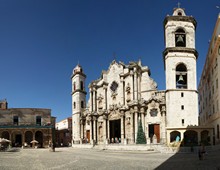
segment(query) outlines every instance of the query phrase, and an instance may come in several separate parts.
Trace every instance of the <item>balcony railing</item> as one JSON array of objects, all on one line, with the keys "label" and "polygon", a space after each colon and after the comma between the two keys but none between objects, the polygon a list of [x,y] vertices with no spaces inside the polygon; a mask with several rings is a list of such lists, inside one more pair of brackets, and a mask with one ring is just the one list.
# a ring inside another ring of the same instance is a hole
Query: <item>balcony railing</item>
[{"label": "balcony railing", "polygon": [[0,122],[0,128],[51,128],[55,126],[49,122],[48,123],[44,123],[28,122]]}]

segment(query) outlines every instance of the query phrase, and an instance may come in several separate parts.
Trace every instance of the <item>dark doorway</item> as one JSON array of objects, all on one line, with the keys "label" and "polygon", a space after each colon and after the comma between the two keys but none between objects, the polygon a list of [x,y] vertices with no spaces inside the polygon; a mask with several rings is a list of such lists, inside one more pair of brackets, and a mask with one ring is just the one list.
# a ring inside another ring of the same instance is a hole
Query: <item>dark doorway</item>
[{"label": "dark doorway", "polygon": [[22,135],[20,134],[16,134],[15,139],[15,147],[21,147],[22,145]]},{"label": "dark doorway", "polygon": [[157,141],[158,144],[160,141],[160,125],[158,124],[150,124],[149,127],[149,137],[151,140],[152,143],[153,141],[153,136],[156,135]]},{"label": "dark doorway", "polygon": [[198,133],[197,132],[192,130],[189,130],[185,132],[184,135],[184,146],[193,146],[198,145]]},{"label": "dark doorway", "polygon": [[121,140],[121,121],[119,118],[118,120],[114,120],[110,121],[110,142],[113,143],[119,143]]},{"label": "dark doorway", "polygon": [[39,141],[38,142],[38,146],[40,147],[43,147],[43,133],[41,131],[37,131],[35,134],[35,140]]},{"label": "dark doorway", "polygon": [[28,145],[32,144],[30,143],[33,139],[33,133],[31,131],[27,131],[26,133],[25,131],[25,141]]}]

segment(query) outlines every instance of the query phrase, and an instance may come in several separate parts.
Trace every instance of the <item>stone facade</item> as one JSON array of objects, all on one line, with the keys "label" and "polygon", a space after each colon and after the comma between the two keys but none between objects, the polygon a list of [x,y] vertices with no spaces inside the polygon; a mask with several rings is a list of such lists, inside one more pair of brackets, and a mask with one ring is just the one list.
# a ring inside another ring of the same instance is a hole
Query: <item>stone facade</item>
[{"label": "stone facade", "polygon": [[220,103],[220,92],[219,90],[220,86],[219,82],[220,78],[220,45],[220,16],[218,16],[211,40],[209,44],[209,46],[205,63],[202,73],[198,88],[199,94],[199,119],[200,125],[212,127],[213,129],[213,142],[216,144],[220,144],[220,107],[219,109]]},{"label": "stone facade", "polygon": [[56,146],[70,146],[72,141],[72,117],[69,117],[61,121],[56,123]]},{"label": "stone facade", "polygon": [[44,147],[48,147],[49,141],[52,141],[53,130],[55,126],[55,117],[51,117],[51,110],[49,109],[26,108],[7,108],[7,103],[5,100],[0,102],[2,107],[1,106],[0,113],[0,136],[1,138],[5,138],[11,141],[11,145],[14,146],[19,146],[30,147],[34,146],[34,144],[30,142],[36,139],[39,143],[35,146]]},{"label": "stone facade", "polygon": [[148,67],[142,66],[141,62],[131,62],[127,65],[121,62],[112,61],[107,71],[103,71],[101,77],[97,80],[94,81],[89,84],[90,96],[88,103],[88,107],[83,110],[79,115],[80,123],[80,130],[78,135],[82,138],[86,138],[90,142],[91,140],[101,144],[106,143],[114,143],[118,142],[132,144],[136,142],[138,125],[139,119],[141,119],[143,129],[148,140],[153,140],[153,134],[157,141],[158,142],[165,142],[165,95],[164,91],[158,91],[156,82],[150,77],[150,71]]},{"label": "stone facade", "polygon": [[137,138],[138,124],[141,122],[147,140],[147,144],[154,143],[169,144],[176,141],[183,145],[189,145],[187,146],[198,145],[203,139],[211,141],[212,129],[207,127],[198,127],[198,94],[196,86],[196,79],[197,75],[196,70],[196,65],[198,54],[195,48],[195,40],[196,20],[191,16],[186,16],[184,9],[180,8],[175,8],[172,16],[168,16],[164,19],[165,49],[163,52],[166,80],[166,91],[158,91],[156,82],[150,76],[150,70],[147,66],[143,66],[141,61],[126,63],[113,61],[107,70],[102,72],[101,77],[89,84],[89,97],[88,104],[86,108],[81,104],[81,108],[79,103],[84,103],[86,93],[83,86],[78,84],[85,84],[85,75],[81,66],[78,65],[74,68],[72,78],[73,90],[72,94],[73,106],[73,143],[78,143],[84,139],[90,143],[106,144],[111,143],[132,144],[136,143]]}]

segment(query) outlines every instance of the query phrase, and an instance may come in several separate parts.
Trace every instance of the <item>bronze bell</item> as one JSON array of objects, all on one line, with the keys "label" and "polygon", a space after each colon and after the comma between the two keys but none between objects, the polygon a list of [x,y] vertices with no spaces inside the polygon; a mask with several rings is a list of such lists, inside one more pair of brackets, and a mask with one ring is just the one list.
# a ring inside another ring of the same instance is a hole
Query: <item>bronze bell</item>
[{"label": "bronze bell", "polygon": [[177,84],[184,84],[184,80],[182,74],[180,74],[179,79],[177,82],[179,83]]},{"label": "bronze bell", "polygon": [[184,41],[182,35],[178,35],[177,43],[180,44],[184,44]]}]

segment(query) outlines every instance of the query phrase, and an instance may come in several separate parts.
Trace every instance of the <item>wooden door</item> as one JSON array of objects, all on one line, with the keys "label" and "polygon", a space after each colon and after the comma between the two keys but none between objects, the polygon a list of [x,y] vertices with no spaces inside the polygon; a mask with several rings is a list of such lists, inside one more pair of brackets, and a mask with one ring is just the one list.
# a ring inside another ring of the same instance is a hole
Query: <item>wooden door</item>
[{"label": "wooden door", "polygon": [[155,124],[154,127],[154,134],[156,135],[157,139],[157,143],[160,143],[160,125],[159,124]]},{"label": "wooden door", "polygon": [[88,143],[90,143],[90,130],[87,130],[86,133],[86,135]]}]

